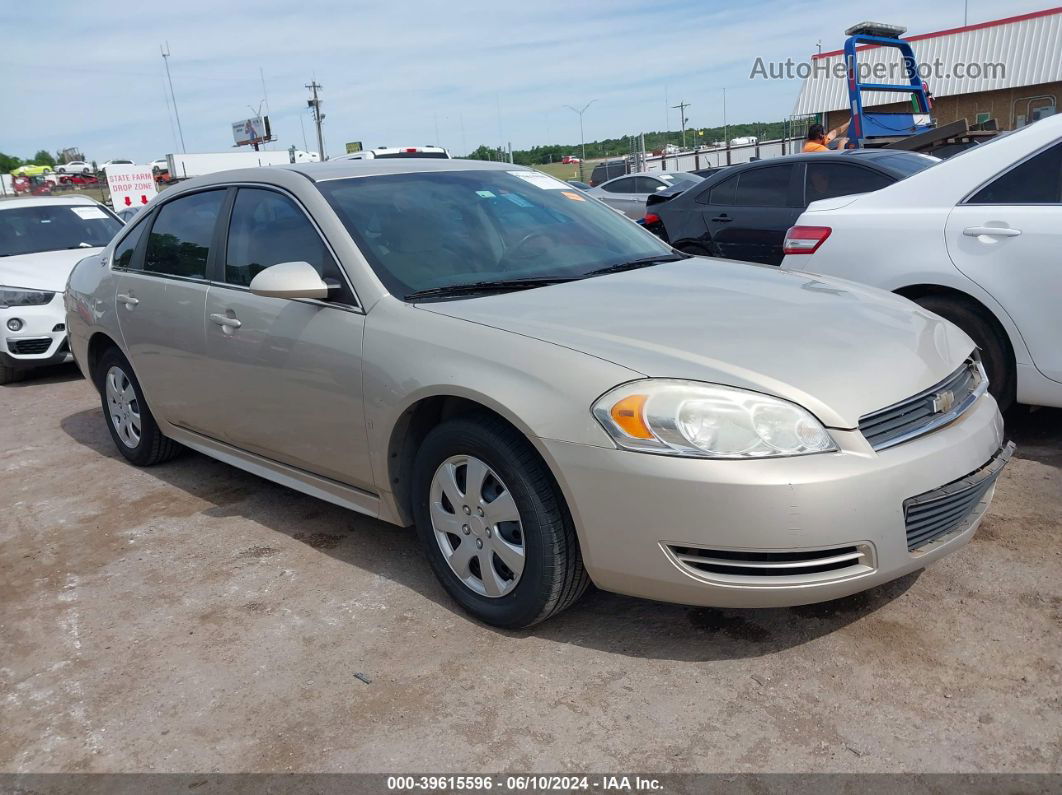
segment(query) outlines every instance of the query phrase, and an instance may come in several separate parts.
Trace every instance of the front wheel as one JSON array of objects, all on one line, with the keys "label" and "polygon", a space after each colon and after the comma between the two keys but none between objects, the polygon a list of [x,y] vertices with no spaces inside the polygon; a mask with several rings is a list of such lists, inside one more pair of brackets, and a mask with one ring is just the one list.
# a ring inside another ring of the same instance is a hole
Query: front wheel
[{"label": "front wheel", "polygon": [[559,491],[544,463],[527,441],[510,426],[492,416],[451,419],[432,430],[421,445],[414,466],[414,515],[418,533],[434,573],[451,596],[469,613],[488,624],[509,628],[529,627],[567,608],[581,596],[589,584],[572,522]]},{"label": "front wheel", "polygon": [[140,386],[127,360],[116,348],[112,348],[102,355],[96,369],[97,386],[101,395],[103,411],[111,437],[120,453],[133,464],[140,466],[149,466],[169,460],[182,451],[180,445],[162,434],[145,400]]}]

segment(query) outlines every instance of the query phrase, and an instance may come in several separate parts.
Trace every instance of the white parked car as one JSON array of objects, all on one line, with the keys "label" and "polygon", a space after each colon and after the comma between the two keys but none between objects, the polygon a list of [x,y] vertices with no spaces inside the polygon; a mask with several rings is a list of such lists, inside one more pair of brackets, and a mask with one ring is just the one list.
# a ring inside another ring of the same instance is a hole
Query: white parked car
[{"label": "white parked car", "polygon": [[107,160],[99,166],[99,172],[103,173],[110,165],[135,165],[134,161],[121,159]]},{"label": "white parked car", "polygon": [[69,161],[71,162],[58,164],[55,167],[55,172],[62,174],[91,174],[93,169],[90,164],[84,161]]},{"label": "white parked car", "polygon": [[591,188],[587,193],[635,220],[643,218],[646,213],[646,205],[649,195],[677,186],[685,185],[688,189],[691,185],[701,182],[702,178],[694,174],[686,172],[637,172],[616,177]]},{"label": "white parked car", "polygon": [[71,357],[67,343],[63,294],[69,274],[78,261],[101,250],[122,227],[122,223],[103,206],[86,197],[73,196],[64,198],[29,198],[0,202],[0,384],[17,380],[30,369],[70,361]]},{"label": "white parked car", "polygon": [[406,147],[378,147],[364,150],[360,152],[336,156],[330,159],[335,160],[386,159],[409,158],[450,159],[451,155],[446,149],[438,146],[408,146]]},{"label": "white parked car", "polygon": [[[838,276],[893,291],[956,323],[978,344],[993,392],[1002,408],[1015,401],[1033,405],[1062,407],[1062,118],[1061,114],[1001,136],[874,193],[830,199],[811,204],[787,235],[782,268]],[[925,345],[940,345],[938,339],[926,339]]]}]

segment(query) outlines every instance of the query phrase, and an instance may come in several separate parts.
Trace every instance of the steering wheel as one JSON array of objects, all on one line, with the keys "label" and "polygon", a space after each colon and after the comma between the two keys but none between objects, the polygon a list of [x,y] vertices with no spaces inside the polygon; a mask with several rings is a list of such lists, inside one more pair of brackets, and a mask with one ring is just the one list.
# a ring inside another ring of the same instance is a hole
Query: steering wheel
[{"label": "steering wheel", "polygon": [[541,238],[542,240],[552,244],[553,240],[550,236],[543,232],[539,231],[532,231],[524,236],[513,246],[506,252],[505,257],[507,259],[514,258],[518,259],[522,258],[521,250],[529,243],[537,238]]}]

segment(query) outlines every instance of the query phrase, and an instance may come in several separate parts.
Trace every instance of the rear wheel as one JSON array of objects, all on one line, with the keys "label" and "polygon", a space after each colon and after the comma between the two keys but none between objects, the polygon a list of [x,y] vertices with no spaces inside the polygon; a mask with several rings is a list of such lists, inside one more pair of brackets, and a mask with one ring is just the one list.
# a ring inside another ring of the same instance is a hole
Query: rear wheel
[{"label": "rear wheel", "polygon": [[589,583],[570,516],[546,466],[523,437],[505,423],[489,416],[449,420],[430,431],[418,452],[414,467],[414,515],[419,536],[434,572],[449,594],[467,611],[485,623],[508,628],[528,627],[566,609],[582,595]]},{"label": "rear wheel", "polygon": [[123,355],[115,348],[111,348],[101,356],[96,369],[96,379],[109,432],[118,450],[127,460],[139,466],[149,466],[169,460],[182,450],[179,444],[162,435],[153,417],[130,365]]},{"label": "rear wheel", "polygon": [[1003,331],[994,320],[986,316],[984,311],[967,300],[945,296],[930,295],[915,299],[920,306],[954,323],[971,337],[980,350],[983,365],[989,380],[989,390],[999,405],[1001,411],[1006,411],[1014,403],[1016,390],[1016,377],[1013,353]]}]

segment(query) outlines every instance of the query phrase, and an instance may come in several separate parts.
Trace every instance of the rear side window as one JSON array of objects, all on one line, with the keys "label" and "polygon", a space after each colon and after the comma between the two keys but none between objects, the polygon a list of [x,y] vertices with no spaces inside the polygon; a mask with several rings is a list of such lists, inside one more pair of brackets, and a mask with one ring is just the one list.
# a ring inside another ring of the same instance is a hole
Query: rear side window
[{"label": "rear side window", "polygon": [[789,205],[789,188],[792,171],[792,165],[783,165],[750,169],[738,175],[736,195],[733,203],[738,206],[769,207],[785,207]]},{"label": "rear side window", "polygon": [[133,257],[137,246],[141,239],[147,224],[141,223],[131,230],[115,250],[113,260],[113,266],[118,268],[129,269],[134,267]]},{"label": "rear side window", "polygon": [[967,203],[972,204],[1056,204],[1062,202],[1062,144],[1057,144],[1052,147],[1027,160],[994,180],[975,194]]},{"label": "rear side window", "polygon": [[216,224],[225,195],[226,190],[213,190],[176,199],[164,205],[156,217],[149,236],[145,257],[144,270],[159,274],[206,279],[207,265]]},{"label": "rear side window", "polygon": [[[343,285],[344,295],[347,289],[338,267],[320,235],[297,204],[287,197],[274,191],[242,187],[237,194],[231,217],[225,257],[225,280],[228,284],[247,286],[260,271],[275,264],[301,261],[311,264],[324,279],[331,279]],[[347,295],[342,302],[352,303],[351,296]]]},{"label": "rear side window", "polygon": [[715,205],[734,205],[736,196],[738,179],[737,175],[723,181],[704,192],[698,198],[699,202]]},{"label": "rear side window", "polygon": [[630,178],[618,179],[606,185],[602,185],[602,189],[608,192],[615,193],[633,193],[638,192],[636,187],[635,178],[629,177]]},{"label": "rear side window", "polygon": [[806,175],[805,204],[815,201],[841,196],[875,191],[895,182],[892,178],[873,170],[850,164],[829,162],[808,162]]},{"label": "rear side window", "polygon": [[648,177],[635,177],[635,192],[640,193],[653,193],[662,188],[667,187],[664,183],[656,179]]}]

